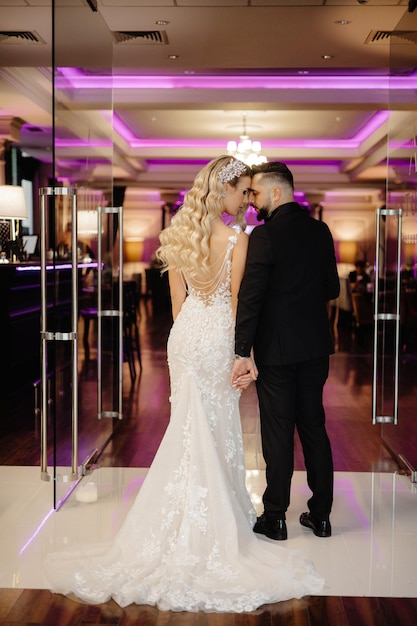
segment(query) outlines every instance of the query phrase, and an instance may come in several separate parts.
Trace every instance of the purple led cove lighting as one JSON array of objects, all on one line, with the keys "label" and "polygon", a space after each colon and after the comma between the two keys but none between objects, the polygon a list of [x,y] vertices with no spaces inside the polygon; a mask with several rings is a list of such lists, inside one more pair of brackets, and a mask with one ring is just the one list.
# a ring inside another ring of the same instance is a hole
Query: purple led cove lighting
[{"label": "purple led cove lighting", "polygon": [[[195,149],[206,148],[219,150],[226,154],[225,141],[218,140],[186,139],[169,139],[147,139],[130,142],[130,147],[133,149],[137,148],[144,149],[162,149],[166,148],[179,149]],[[325,150],[330,149],[348,150],[357,149],[362,143],[354,139],[342,140],[320,140],[306,139],[304,140],[262,140],[262,145],[263,149],[278,149],[293,148]]]},{"label": "purple led cove lighting", "polygon": [[[150,166],[179,166],[183,165],[194,166],[200,166],[202,167],[207,164],[210,160],[209,158],[205,159],[191,159],[185,157],[183,158],[178,158],[174,159],[162,158],[161,159],[155,158],[146,159],[147,165]],[[302,159],[286,159],[287,166],[294,165],[300,166],[305,165],[311,166],[312,162],[319,167],[334,166],[338,167],[343,162],[339,159],[319,159],[321,160],[304,158]]]},{"label": "purple led cove lighting", "polygon": [[399,140],[391,141],[389,143],[389,147],[392,149],[415,149],[416,147],[412,140],[406,139],[408,140],[402,141],[397,141]]},{"label": "purple led cove lighting", "polygon": [[191,159],[184,157],[185,158],[167,159],[162,159],[164,158],[159,159],[155,158],[155,159],[151,158],[146,160],[148,167],[153,165],[158,166],[168,166],[172,165],[173,166],[178,165],[180,166],[185,164],[189,166],[194,166],[193,165],[202,167],[208,163],[210,159]]},{"label": "purple led cove lighting", "polygon": [[390,111],[379,111],[374,115],[366,125],[359,130],[354,139],[361,143],[367,139],[373,133],[389,119],[390,115]]},{"label": "purple led cove lighting", "polygon": [[55,138],[55,146],[58,148],[86,148],[90,147],[99,148],[113,148],[113,143],[111,139],[88,139],[84,140],[79,138],[75,139],[65,139]]},{"label": "purple led cove lighting", "polygon": [[121,119],[118,115],[114,113],[113,116],[113,127],[116,132],[124,139],[129,143],[138,139],[137,138]]},{"label": "purple led cove lighting", "polygon": [[[294,140],[262,140],[263,149],[289,149],[346,150],[355,150],[374,132],[387,121],[390,115],[389,111],[379,111],[353,138],[344,140],[316,140],[312,139]],[[226,152],[225,142],[221,140],[181,139],[137,139],[132,132],[115,113],[113,119],[115,131],[129,144],[130,148],[151,149],[197,149],[206,148]],[[107,139],[100,139],[84,141],[80,139],[56,139],[56,148],[108,148],[112,146],[112,142]]]},{"label": "purple led cove lighting", "polygon": [[[264,149],[302,148],[313,149],[356,149],[374,132],[389,119],[390,112],[386,111],[378,111],[371,119],[353,138],[345,140],[263,140],[262,145]],[[132,133],[115,113],[114,120],[118,119],[118,132],[129,144],[131,148],[151,149],[152,148],[173,148],[177,149],[194,148],[208,148],[226,151],[225,142],[221,140],[170,139],[131,139]]]},{"label": "purple led cove lighting", "polygon": [[417,75],[405,76],[315,76],[290,76],[248,75],[244,76],[188,75],[177,76],[149,75],[93,76],[85,74],[77,68],[62,67],[58,69],[64,78],[61,82],[58,74],[55,83],[58,88],[67,88],[69,82],[74,89],[228,89],[235,89],[256,90],[260,89],[299,90],[313,89],[318,90],[404,90],[417,89]]},{"label": "purple led cove lighting", "polygon": [[59,72],[69,80],[80,78],[80,79],[85,78],[86,78],[86,75],[84,71],[79,68],[71,67],[65,67],[61,68],[60,66],[60,68],[56,68],[58,73]]},{"label": "purple led cove lighting", "polygon": [[[344,140],[315,140],[311,139],[295,140],[262,140],[263,149],[283,149],[287,148],[314,149],[324,149],[355,150],[374,132],[389,119],[390,111],[378,111],[371,119],[353,138]],[[197,149],[206,148],[226,152],[225,142],[221,140],[179,139],[156,139],[138,139],[115,112],[113,118],[113,126],[115,131],[129,144],[130,148],[151,149]],[[74,148],[78,147],[107,148],[112,146],[111,140],[105,139],[86,140],[78,139],[62,139],[56,138],[56,148]]]},{"label": "purple led cove lighting", "polygon": [[[183,139],[137,139],[133,141],[128,141],[130,148],[135,149],[173,149],[177,150],[186,149],[197,149],[206,148],[226,153],[225,142],[221,140]],[[262,141],[263,148],[276,149],[301,149],[332,150],[336,149],[343,150],[356,150],[362,143],[353,139],[345,140],[311,140],[275,140]],[[61,149],[82,148],[109,148],[107,144],[103,145],[103,140],[82,142],[82,140],[62,140],[56,139],[56,146]]]}]

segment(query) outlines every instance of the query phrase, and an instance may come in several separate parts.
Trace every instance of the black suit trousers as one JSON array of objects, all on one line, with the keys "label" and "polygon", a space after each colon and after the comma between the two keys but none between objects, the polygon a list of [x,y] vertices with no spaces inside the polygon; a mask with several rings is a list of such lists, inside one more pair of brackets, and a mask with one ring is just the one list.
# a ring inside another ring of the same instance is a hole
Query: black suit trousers
[{"label": "black suit trousers", "polygon": [[294,468],[294,434],[296,426],[302,446],[308,482],[312,495],[307,504],[312,515],[319,520],[328,519],[333,501],[333,465],[331,448],[325,425],[325,413],[323,405],[323,388],[328,376],[329,368],[329,356],[287,365],[269,366],[258,365],[257,391],[259,400],[262,444],[263,453],[266,464],[266,476],[267,486],[263,496],[264,509],[267,516],[285,518],[285,513],[290,503],[291,480]]}]

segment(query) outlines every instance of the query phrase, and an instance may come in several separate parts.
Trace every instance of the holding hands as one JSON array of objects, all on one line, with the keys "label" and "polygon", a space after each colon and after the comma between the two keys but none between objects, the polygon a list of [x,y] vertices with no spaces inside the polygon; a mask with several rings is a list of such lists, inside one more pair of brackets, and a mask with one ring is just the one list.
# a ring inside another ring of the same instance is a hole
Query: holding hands
[{"label": "holding hands", "polygon": [[257,379],[258,371],[253,358],[250,356],[245,358],[239,357],[235,358],[230,381],[233,388],[237,390],[243,390],[247,388],[249,384]]}]

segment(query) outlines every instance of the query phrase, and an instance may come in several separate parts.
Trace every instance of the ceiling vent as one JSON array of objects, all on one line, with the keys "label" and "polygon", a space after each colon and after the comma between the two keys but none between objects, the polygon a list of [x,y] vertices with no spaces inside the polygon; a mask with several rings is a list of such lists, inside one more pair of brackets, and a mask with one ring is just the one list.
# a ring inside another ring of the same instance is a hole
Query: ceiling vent
[{"label": "ceiling vent", "polygon": [[3,44],[40,44],[45,45],[46,43],[40,36],[36,31],[0,31],[0,43]]},{"label": "ceiling vent", "polygon": [[150,31],[113,31],[113,37],[116,44],[161,44],[163,45],[168,44],[168,39],[166,31],[152,30]]},{"label": "ceiling vent", "polygon": [[371,31],[365,41],[365,44],[417,44],[417,31],[404,30],[404,31],[399,30],[389,31],[377,30],[375,31]]}]

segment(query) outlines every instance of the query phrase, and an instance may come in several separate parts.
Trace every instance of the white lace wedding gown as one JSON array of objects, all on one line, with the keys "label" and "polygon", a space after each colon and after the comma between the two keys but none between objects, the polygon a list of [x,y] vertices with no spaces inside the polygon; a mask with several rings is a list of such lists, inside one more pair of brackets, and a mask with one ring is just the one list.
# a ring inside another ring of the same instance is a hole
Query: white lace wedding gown
[{"label": "white lace wedding gown", "polygon": [[324,582],[303,555],[253,533],[256,515],[245,486],[244,454],[238,405],[239,395],[229,384],[233,358],[234,330],[230,290],[231,256],[237,235],[231,237],[213,289],[204,295],[192,287],[172,328],[168,342],[168,357],[171,379],[171,419],[165,435],[142,487],[112,547],[103,556],[76,561],[73,554],[50,555],[45,569],[53,591],[74,595],[89,603],[103,603],[112,597],[121,607],[132,603],[155,605],[164,610],[235,612],[251,611],[263,604],[318,593],[322,590]]}]

